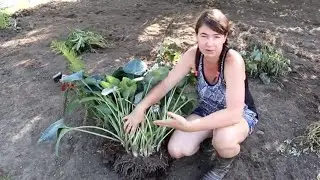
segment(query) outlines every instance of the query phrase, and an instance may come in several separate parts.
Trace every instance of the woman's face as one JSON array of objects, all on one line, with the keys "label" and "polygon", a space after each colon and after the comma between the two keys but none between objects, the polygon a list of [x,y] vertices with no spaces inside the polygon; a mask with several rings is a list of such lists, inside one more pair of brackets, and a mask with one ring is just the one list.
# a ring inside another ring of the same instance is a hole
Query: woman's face
[{"label": "woman's face", "polygon": [[207,26],[206,25],[202,25],[199,29],[198,31],[197,38],[199,50],[200,50],[203,55],[211,59],[215,58],[214,59],[219,57],[223,47],[223,45],[226,40],[227,36],[226,36],[214,31]]}]

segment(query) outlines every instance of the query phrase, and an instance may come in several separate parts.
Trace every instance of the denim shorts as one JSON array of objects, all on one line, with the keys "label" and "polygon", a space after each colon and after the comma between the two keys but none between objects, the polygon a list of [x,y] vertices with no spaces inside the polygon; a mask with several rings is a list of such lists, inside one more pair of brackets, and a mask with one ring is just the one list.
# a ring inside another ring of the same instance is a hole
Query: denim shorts
[{"label": "denim shorts", "polygon": [[[247,121],[249,128],[249,134],[253,133],[254,127],[257,123],[258,121],[258,117],[257,113],[256,113],[253,111],[249,109],[246,109],[243,114],[243,118]],[[195,114],[199,116],[204,117],[208,115],[209,114],[205,113],[204,109],[200,107],[198,107],[191,113],[194,114]]]}]

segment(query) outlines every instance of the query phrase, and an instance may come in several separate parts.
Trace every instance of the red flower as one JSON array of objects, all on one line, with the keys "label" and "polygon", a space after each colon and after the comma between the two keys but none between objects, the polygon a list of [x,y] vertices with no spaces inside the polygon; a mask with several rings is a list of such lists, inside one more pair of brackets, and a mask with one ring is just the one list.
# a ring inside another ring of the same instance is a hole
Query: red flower
[{"label": "red flower", "polygon": [[71,83],[63,83],[61,87],[61,91],[67,91],[65,90],[70,89],[75,88],[75,84]]}]

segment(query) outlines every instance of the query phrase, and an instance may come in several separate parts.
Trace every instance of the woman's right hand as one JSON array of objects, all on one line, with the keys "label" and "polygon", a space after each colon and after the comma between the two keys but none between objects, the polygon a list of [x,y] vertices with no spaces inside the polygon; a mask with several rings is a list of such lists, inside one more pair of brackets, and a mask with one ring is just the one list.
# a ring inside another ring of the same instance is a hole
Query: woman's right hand
[{"label": "woman's right hand", "polygon": [[135,108],[131,113],[123,118],[124,122],[124,129],[126,133],[131,133],[131,134],[135,133],[136,130],[140,123],[144,120],[145,112],[143,109],[139,108]]}]

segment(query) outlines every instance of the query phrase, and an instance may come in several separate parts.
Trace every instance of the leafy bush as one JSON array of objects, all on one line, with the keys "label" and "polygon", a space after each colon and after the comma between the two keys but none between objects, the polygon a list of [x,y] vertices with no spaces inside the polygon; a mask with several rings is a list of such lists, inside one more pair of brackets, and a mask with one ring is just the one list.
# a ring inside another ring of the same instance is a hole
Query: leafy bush
[{"label": "leafy bush", "polygon": [[98,48],[104,48],[108,47],[107,42],[101,35],[94,33],[90,31],[85,31],[78,29],[77,29],[72,32],[71,32],[66,41],[66,45],[73,50],[79,54],[80,54],[86,51],[94,52],[95,50],[93,49]]},{"label": "leafy bush", "polygon": [[273,76],[273,77],[277,77],[282,75],[286,75],[287,73],[291,71],[290,66],[290,60],[284,57],[281,52],[277,50],[273,47],[266,45],[251,44],[247,49],[246,51],[242,51],[241,53],[245,60],[246,67],[246,71],[248,72],[250,76],[255,77],[261,77],[259,78],[268,77],[266,78]]},{"label": "leafy bush", "polygon": [[177,62],[181,57],[181,48],[174,43],[170,43],[170,44],[165,43],[159,47],[157,54],[156,59],[157,62],[163,65],[166,64],[164,65],[172,66],[177,63]]},{"label": "leafy bush", "polygon": [[84,62],[80,59],[82,58],[78,57],[75,51],[67,47],[66,42],[62,41],[58,41],[54,40],[51,44],[51,48],[56,52],[63,55],[67,59],[69,64],[69,68],[71,72],[77,72],[84,69]]},{"label": "leafy bush", "polygon": [[4,29],[9,27],[10,23],[10,16],[6,13],[4,11],[0,10],[0,29]]}]

